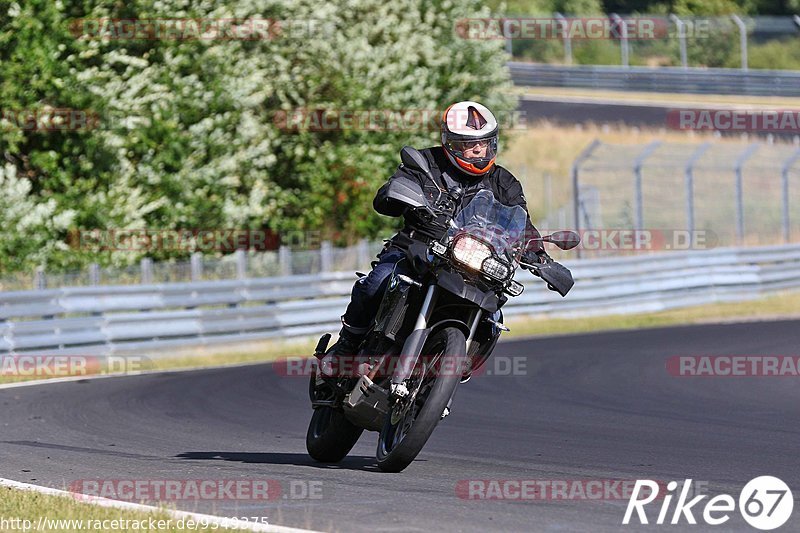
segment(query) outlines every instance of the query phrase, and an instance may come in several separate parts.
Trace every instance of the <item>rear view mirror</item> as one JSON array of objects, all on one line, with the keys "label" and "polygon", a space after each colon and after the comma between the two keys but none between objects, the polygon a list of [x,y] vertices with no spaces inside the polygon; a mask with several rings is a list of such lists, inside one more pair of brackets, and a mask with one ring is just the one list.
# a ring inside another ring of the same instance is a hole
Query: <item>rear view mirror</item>
[{"label": "rear view mirror", "polygon": [[409,146],[404,146],[401,151],[401,160],[403,164],[411,168],[421,171],[430,177],[430,168],[424,156],[417,150]]},{"label": "rear view mirror", "polygon": [[564,250],[569,250],[574,248],[580,244],[580,237],[575,231],[559,231],[542,238],[543,241],[549,242]]}]

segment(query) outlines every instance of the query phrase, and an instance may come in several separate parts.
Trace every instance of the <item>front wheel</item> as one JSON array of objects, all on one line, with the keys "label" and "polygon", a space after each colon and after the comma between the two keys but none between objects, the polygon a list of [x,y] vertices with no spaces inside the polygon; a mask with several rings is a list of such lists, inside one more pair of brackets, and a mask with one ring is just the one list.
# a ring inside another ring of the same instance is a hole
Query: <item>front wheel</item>
[{"label": "front wheel", "polygon": [[410,393],[406,399],[393,405],[388,412],[384,426],[380,433],[376,456],[379,468],[387,472],[400,472],[410,464],[422,449],[438,423],[460,380],[466,359],[466,338],[459,328],[449,327],[438,331],[430,336],[423,347],[422,353],[412,374],[408,381],[408,386]]}]

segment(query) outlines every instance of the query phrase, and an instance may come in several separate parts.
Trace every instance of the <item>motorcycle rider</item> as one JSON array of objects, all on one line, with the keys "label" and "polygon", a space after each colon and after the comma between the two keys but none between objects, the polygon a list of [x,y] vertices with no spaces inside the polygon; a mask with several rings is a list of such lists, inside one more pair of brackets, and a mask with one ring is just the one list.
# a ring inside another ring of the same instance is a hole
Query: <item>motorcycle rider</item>
[{"label": "motorcycle rider", "polygon": [[[426,223],[412,212],[394,204],[385,194],[391,180],[401,176],[417,181],[428,198],[435,199],[440,191],[459,187],[464,191],[456,212],[468,204],[479,190],[490,189],[497,200],[507,206],[521,206],[527,211],[526,202],[520,182],[507,170],[495,163],[498,150],[499,125],[491,111],[481,104],[473,101],[463,101],[451,105],[444,111],[441,123],[441,145],[421,150],[437,183],[418,171],[401,164],[389,181],[380,188],[372,204],[378,213],[390,216],[404,216],[405,222],[404,228],[388,241],[368,275],[362,277],[354,284],[349,305],[341,318],[342,326],[338,340],[326,353],[326,358],[355,354],[375,316],[392,271],[396,270],[402,274],[410,274],[404,262],[405,250],[412,239],[431,239],[436,237],[427,230]],[[529,263],[545,263],[551,261],[540,241],[532,241],[525,253],[525,261]],[[527,216],[526,239],[541,236]]]}]

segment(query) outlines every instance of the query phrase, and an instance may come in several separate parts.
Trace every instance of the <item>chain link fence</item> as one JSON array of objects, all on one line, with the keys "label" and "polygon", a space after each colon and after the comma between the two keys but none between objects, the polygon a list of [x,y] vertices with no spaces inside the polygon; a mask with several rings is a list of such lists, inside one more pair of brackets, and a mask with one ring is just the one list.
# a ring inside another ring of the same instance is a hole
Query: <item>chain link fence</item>
[{"label": "chain link fence", "polygon": [[[740,16],[734,15],[716,16],[638,15],[623,15],[611,14],[601,17],[580,17],[557,13],[547,16],[536,17],[510,14],[502,19],[501,36],[506,38],[506,50],[514,60],[567,65],[609,65],[653,67],[676,66],[688,66],[749,69],[798,69],[797,58],[793,52],[800,29],[800,16]],[[560,33],[543,35],[519,29],[526,27],[521,22],[535,20],[550,20],[559,25]],[[588,32],[589,21],[607,20],[610,30],[598,38]]]},{"label": "chain link fence", "polygon": [[[572,176],[573,205],[561,207],[560,220],[566,211],[572,225],[581,231],[643,230],[658,233],[666,250],[678,235],[699,236],[703,242],[695,242],[693,247],[746,246],[800,242],[800,145],[763,142],[741,143],[670,143],[658,141],[640,145],[615,145],[595,140],[573,163]],[[595,254],[619,253],[618,249],[604,249],[600,245]],[[553,228],[551,216],[543,225]],[[584,247],[583,254],[592,252]]]},{"label": "chain link fence", "polygon": [[[800,147],[799,143],[753,142],[721,142],[681,143],[657,141],[638,145],[617,145],[594,140],[572,163],[572,200],[564,205],[549,205],[545,217],[534,218],[534,223],[544,231],[575,228],[583,234],[583,242],[577,251],[580,256],[622,255],[675,248],[684,249],[800,243]],[[362,240],[352,247],[336,248],[326,241],[317,249],[295,249],[285,246],[273,251],[241,251],[221,257],[207,257],[195,252],[188,261],[156,262],[146,259],[130,267],[101,267],[92,264],[88,269],[68,273],[30,272],[5,275],[0,281],[0,291],[79,286],[159,283],[241,279],[341,271],[369,270],[371,262],[383,246],[383,242]],[[649,247],[619,245],[619,231],[648,231]],[[556,259],[575,257],[575,252],[551,251]],[[569,178],[553,178],[553,182],[568,182]],[[549,187],[545,186],[543,194],[550,196]]]}]

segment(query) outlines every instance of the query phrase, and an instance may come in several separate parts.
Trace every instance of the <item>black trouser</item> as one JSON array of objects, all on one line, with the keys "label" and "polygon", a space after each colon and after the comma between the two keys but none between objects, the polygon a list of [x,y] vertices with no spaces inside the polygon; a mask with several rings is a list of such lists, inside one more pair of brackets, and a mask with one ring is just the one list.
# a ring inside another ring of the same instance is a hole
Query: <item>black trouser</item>
[{"label": "black trouser", "polygon": [[355,283],[351,293],[351,300],[342,319],[343,325],[345,329],[355,334],[362,334],[368,331],[376,315],[390,276],[394,270],[401,274],[410,275],[411,271],[407,264],[405,252],[396,248],[387,248],[377,255],[378,261],[368,275],[361,278]]}]

